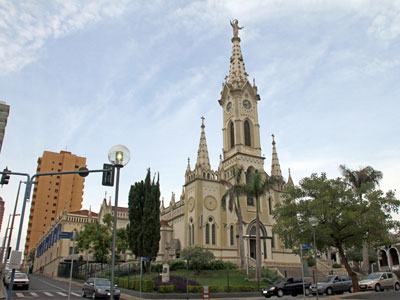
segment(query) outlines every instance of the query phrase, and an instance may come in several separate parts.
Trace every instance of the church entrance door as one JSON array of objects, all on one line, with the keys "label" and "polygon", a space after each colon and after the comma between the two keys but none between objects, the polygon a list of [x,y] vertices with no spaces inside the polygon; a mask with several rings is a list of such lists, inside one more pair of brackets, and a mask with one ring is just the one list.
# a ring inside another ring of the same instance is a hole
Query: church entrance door
[{"label": "church entrance door", "polygon": [[250,257],[254,259],[256,259],[256,239],[252,238],[249,240],[250,246]]}]

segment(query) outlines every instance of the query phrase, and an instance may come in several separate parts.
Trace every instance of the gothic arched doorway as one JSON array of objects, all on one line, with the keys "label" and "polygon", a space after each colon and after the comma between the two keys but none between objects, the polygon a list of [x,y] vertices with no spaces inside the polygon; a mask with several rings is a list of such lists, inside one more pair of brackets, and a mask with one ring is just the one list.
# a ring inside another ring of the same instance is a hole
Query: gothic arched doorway
[{"label": "gothic arched doorway", "polygon": [[393,248],[392,247],[389,251],[390,257],[392,262],[392,266],[398,266],[399,264],[399,255],[397,249]]},{"label": "gothic arched doorway", "polygon": [[388,265],[388,259],[387,254],[385,250],[380,250],[379,253],[378,258],[379,256],[379,263],[380,267],[387,267]]},{"label": "gothic arched doorway", "polygon": [[[256,226],[255,221],[253,221],[248,228],[247,232],[248,234],[248,246],[249,252],[248,254],[250,258],[256,259]],[[266,242],[267,238],[267,233],[265,228],[263,224],[261,222],[260,224],[260,230],[261,246],[261,250],[262,256],[265,260],[267,257],[267,246]]]}]

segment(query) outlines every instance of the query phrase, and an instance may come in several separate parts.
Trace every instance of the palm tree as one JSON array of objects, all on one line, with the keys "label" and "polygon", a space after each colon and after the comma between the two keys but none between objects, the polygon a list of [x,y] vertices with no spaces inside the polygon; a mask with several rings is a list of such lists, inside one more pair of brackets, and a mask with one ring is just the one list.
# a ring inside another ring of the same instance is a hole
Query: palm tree
[{"label": "palm tree", "polygon": [[251,173],[249,182],[244,185],[237,185],[235,188],[235,193],[239,195],[245,195],[256,199],[256,270],[257,282],[259,283],[261,279],[261,248],[260,225],[259,215],[260,207],[260,198],[268,192],[279,179],[272,176],[268,177],[263,173],[257,170],[253,173]]},{"label": "palm tree", "polygon": [[[352,188],[359,198],[360,204],[362,203],[363,199],[363,194],[369,191],[374,189],[379,182],[383,177],[383,173],[374,169],[370,166],[365,167],[358,170],[352,170],[348,168],[344,165],[339,166],[340,171],[344,177],[348,182]],[[367,237],[365,237],[363,243],[363,264],[362,269],[365,273],[369,271],[369,249],[368,244]]]},{"label": "palm tree", "polygon": [[221,200],[221,205],[224,210],[226,210],[226,202],[228,197],[228,208],[231,213],[234,210],[238,220],[239,249],[240,261],[240,267],[243,269],[245,266],[244,240],[243,237],[243,219],[240,204],[240,198],[241,193],[240,192],[242,184],[241,185],[242,179],[243,169],[241,166],[239,169],[233,168],[234,184],[230,183],[229,181],[221,180],[223,184],[227,185],[229,187],[223,196]]}]

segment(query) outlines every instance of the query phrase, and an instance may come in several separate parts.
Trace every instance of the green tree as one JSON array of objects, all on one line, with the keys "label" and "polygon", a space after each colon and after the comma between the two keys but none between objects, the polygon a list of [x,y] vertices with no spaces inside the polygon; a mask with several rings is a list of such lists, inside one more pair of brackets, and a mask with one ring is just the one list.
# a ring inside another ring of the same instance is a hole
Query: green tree
[{"label": "green tree", "polygon": [[260,282],[262,278],[261,261],[261,247],[260,224],[259,216],[260,206],[260,201],[261,197],[267,193],[274,185],[276,183],[280,181],[280,179],[273,176],[268,177],[265,173],[261,173],[259,170],[255,170],[255,172],[250,174],[250,178],[249,183],[240,185],[235,185],[235,194],[240,195],[244,195],[255,198],[256,202],[256,273],[257,281]]},{"label": "green tree", "polygon": [[371,191],[366,194],[370,204],[371,217],[361,218],[366,211],[364,205],[360,203],[358,197],[342,178],[328,179],[324,172],[320,176],[314,174],[301,180],[300,185],[289,188],[282,202],[277,204],[273,213],[275,220],[274,231],[279,234],[287,247],[296,248],[301,244],[312,241],[312,227],[309,220],[311,216],[317,218],[318,223],[315,229],[316,245],[321,252],[329,247],[336,247],[349,275],[352,279],[355,292],[359,290],[357,275],[353,271],[349,265],[345,250],[361,244],[367,227],[375,229],[371,233],[377,244],[385,245],[390,239],[390,230],[398,228],[398,222],[392,219],[391,213],[398,211],[400,201],[396,199],[394,194],[391,190],[385,194],[381,191]]},{"label": "green tree", "polygon": [[[159,177],[151,179],[151,173],[149,168],[146,177],[144,181],[136,182],[135,185],[132,185],[129,193],[129,215],[130,225],[128,229],[128,236],[129,246],[133,253],[138,257],[148,257],[152,259],[156,258],[159,249],[160,231],[160,192]],[[150,271],[150,262],[148,262],[147,270]]]},{"label": "green tree", "polygon": [[230,212],[235,211],[238,221],[239,248],[240,260],[240,267],[243,268],[245,267],[245,254],[244,249],[243,226],[243,218],[240,205],[240,197],[242,190],[241,186],[242,184],[243,169],[241,166],[239,169],[233,168],[234,184],[233,184],[228,181],[222,180],[222,183],[229,187],[223,196],[221,200],[221,205],[224,210],[226,210],[226,202],[228,198],[228,208]]},{"label": "green tree", "polygon": [[[348,168],[344,165],[340,165],[339,168],[346,181],[350,184],[354,191],[358,196],[360,203],[365,201],[363,195],[368,192],[374,189],[379,183],[383,176],[382,172],[376,170],[369,166],[361,168],[358,170],[352,170]],[[366,273],[369,271],[370,265],[369,246],[368,229],[364,236],[363,245],[363,249],[362,253],[363,257],[362,271]]]},{"label": "green tree", "polygon": [[215,258],[212,252],[201,247],[197,245],[195,246],[184,248],[181,254],[182,258],[186,260],[189,260],[189,266],[195,270],[196,270],[197,274],[202,270],[206,268],[206,266],[210,264]]},{"label": "green tree", "polygon": [[[106,214],[103,218],[103,224],[99,224],[98,222],[90,223],[86,223],[82,231],[78,234],[76,247],[78,252],[86,250],[89,253],[93,255],[94,260],[102,265],[111,261],[112,234],[113,228],[113,218],[110,214]],[[124,241],[123,237],[127,235],[125,229],[118,229],[117,232],[116,248],[120,251],[124,251],[127,248],[126,237]]]}]

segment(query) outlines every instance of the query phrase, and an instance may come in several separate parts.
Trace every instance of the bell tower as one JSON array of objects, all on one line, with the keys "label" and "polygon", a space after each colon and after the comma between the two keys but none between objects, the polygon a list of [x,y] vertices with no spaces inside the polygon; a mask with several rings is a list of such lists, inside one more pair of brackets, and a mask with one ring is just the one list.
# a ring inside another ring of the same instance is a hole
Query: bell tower
[{"label": "bell tower", "polygon": [[237,32],[244,27],[238,27],[238,21],[234,20],[231,24],[233,28],[232,49],[232,54],[230,58],[230,65],[229,76],[226,76],[221,93],[221,97],[219,101],[223,114],[223,160],[222,164],[225,170],[235,165],[240,165],[246,169],[251,166],[256,169],[263,170],[263,158],[261,154],[259,126],[257,105],[260,100],[254,79],[252,84],[249,83],[240,45],[240,39]]}]

